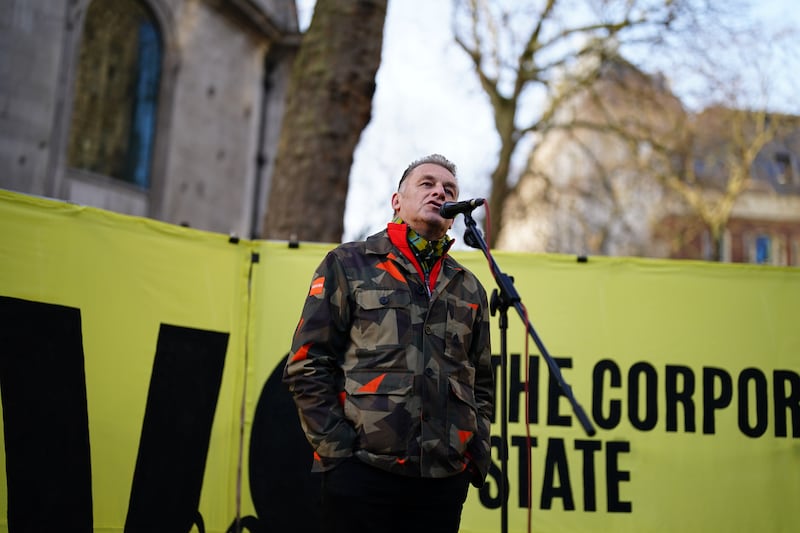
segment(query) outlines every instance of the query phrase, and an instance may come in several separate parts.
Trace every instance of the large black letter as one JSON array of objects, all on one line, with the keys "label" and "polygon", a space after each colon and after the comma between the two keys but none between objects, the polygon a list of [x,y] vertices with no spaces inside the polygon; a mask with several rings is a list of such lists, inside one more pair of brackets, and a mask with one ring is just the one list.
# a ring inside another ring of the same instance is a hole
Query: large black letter
[{"label": "large black letter", "polygon": [[[800,437],[800,377],[797,373],[790,371],[776,370],[774,373],[774,385],[775,421],[775,436],[782,437],[786,437],[787,433],[786,410],[789,410],[792,423],[792,437],[796,438]],[[786,386],[787,382],[790,383],[791,392],[787,393]]]},{"label": "large black letter", "polygon": [[[541,509],[550,509],[552,506],[552,500],[557,497],[562,498],[564,510],[570,511],[575,510],[574,498],[572,492],[567,459],[565,449],[564,440],[559,438],[550,438],[548,441],[541,499]],[[560,487],[554,486],[557,469],[558,477],[561,483]]]},{"label": "large black letter", "polygon": [[533,424],[538,422],[539,369],[539,358],[536,356],[529,356],[528,363],[528,376],[524,376],[524,369],[521,368],[522,360],[519,354],[511,354],[509,365],[510,366],[508,388],[508,422],[518,422],[520,419],[520,396],[524,396],[526,383],[528,388],[528,423]]},{"label": "large black letter", "polygon": [[[732,397],[732,380],[729,374],[723,369],[709,367],[703,368],[703,434],[715,434],[715,410],[725,408],[730,404]],[[720,392],[718,396],[715,395],[714,386],[715,378],[718,378],[720,382]]]},{"label": "large black letter", "polygon": [[[531,437],[529,443],[527,437],[517,436],[512,436],[511,441],[511,445],[518,448],[518,483],[519,487],[518,502],[520,508],[528,508],[528,501],[532,501],[531,494],[531,489],[533,474],[530,469],[531,449],[537,446],[537,437]],[[531,471],[531,479],[527,474]]]},{"label": "large black letter", "polygon": [[[738,380],[738,385],[739,393],[738,400],[739,428],[746,435],[754,438],[762,436],[766,432],[768,420],[768,414],[767,383],[766,378],[762,372],[755,368],[750,368],[742,371]],[[756,418],[755,425],[751,427],[749,424],[749,400],[748,382],[752,380],[755,385]]]},{"label": "large black letter", "polygon": [[628,501],[624,501],[620,500],[620,490],[619,483],[623,481],[630,481],[630,471],[620,471],[618,457],[621,452],[630,452],[630,443],[625,441],[612,441],[607,443],[606,448],[606,469],[608,504],[608,512],[624,512],[628,513],[632,512],[632,503]]},{"label": "large black letter", "polygon": [[[551,426],[571,426],[571,417],[567,415],[561,415],[559,411],[560,402],[559,401],[561,397],[566,397],[559,383],[551,373],[548,382],[548,394],[547,417],[547,424]],[[559,368],[572,368],[572,358],[553,358],[553,360]]]},{"label": "large black letter", "polygon": [[589,440],[575,440],[575,449],[583,451],[583,481],[584,503],[584,511],[596,511],[596,481],[594,452],[601,450],[601,442]]},{"label": "large black letter", "polygon": [[125,528],[126,533],[147,533],[155,531],[189,531],[199,518],[198,509],[212,425],[218,397],[228,339],[228,333],[207,331],[161,324],[143,424]]},{"label": "large black letter", "polygon": [[[248,517],[253,525],[250,529],[251,533],[264,532],[318,533],[321,513],[321,474],[311,472],[314,451],[305,437],[291,393],[281,380],[287,357],[283,357],[264,385],[253,417],[249,452],[249,479],[251,496],[257,517]],[[228,531],[235,531],[234,524]]]},{"label": "large black letter", "polygon": [[598,362],[595,366],[593,372],[593,382],[592,389],[593,393],[592,404],[592,412],[595,422],[600,428],[609,430],[614,428],[619,424],[621,417],[621,404],[620,400],[609,400],[609,413],[607,417],[603,415],[603,388],[604,374],[608,373],[610,377],[610,382],[609,386],[617,388],[621,387],[621,374],[618,366],[611,360],[606,359]]},{"label": "large black letter", "polygon": [[[695,406],[692,399],[695,388],[695,379],[694,374],[690,368],[685,366],[667,365],[666,368],[665,385],[666,407],[666,430],[669,432],[676,432],[678,426],[677,417],[677,407],[678,403],[682,403],[684,410],[684,431],[689,432],[694,432],[696,427],[695,420]],[[683,386],[681,391],[678,390],[678,376],[682,376],[683,380]]]},{"label": "large black letter", "polygon": [[[649,364],[645,362],[641,362],[633,365],[630,369],[628,375],[628,417],[633,427],[642,431],[647,431],[651,430],[655,427],[658,418],[657,399],[657,374],[654,368]],[[639,417],[640,406],[639,379],[640,374],[645,375],[645,381],[644,385],[645,389],[644,399],[645,403],[645,414],[643,419]]]},{"label": "large black letter", "polygon": [[[489,468],[486,482],[479,490],[480,500],[483,506],[489,509],[496,509],[502,506],[501,494],[505,496],[505,500],[508,501],[509,485],[508,480],[503,478],[502,469],[492,461]],[[491,436],[491,447],[499,449],[501,454],[506,452],[503,451],[504,444],[499,436]],[[495,496],[491,495],[491,486],[490,479],[494,480],[497,486],[497,492]]]},{"label": "large black letter", "polygon": [[90,454],[86,389],[80,313],[78,309],[5,297],[0,297],[0,389],[2,396],[8,496],[8,528],[9,532],[58,531],[91,532],[93,528]]}]

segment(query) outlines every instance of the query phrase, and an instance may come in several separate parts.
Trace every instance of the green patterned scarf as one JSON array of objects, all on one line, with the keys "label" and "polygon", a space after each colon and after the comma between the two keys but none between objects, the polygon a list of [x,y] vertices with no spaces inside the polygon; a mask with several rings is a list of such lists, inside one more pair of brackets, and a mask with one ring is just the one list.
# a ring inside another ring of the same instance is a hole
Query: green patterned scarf
[{"label": "green patterned scarf", "polygon": [[[437,241],[430,241],[421,236],[409,226],[407,226],[407,238],[411,247],[425,272],[429,273],[436,261],[448,250],[451,239],[448,235]],[[393,222],[399,224],[404,224],[401,218],[395,217]]]}]

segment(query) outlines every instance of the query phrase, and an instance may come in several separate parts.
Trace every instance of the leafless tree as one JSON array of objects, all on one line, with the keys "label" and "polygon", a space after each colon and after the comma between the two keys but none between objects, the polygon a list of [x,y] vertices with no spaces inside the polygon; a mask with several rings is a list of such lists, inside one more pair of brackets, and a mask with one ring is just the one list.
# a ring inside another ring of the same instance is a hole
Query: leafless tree
[{"label": "leafless tree", "polygon": [[723,22],[735,14],[734,2],[716,3],[705,0],[536,0],[523,1],[455,0],[453,27],[456,42],[470,58],[476,74],[494,112],[495,127],[500,139],[500,151],[491,178],[490,211],[492,215],[491,240],[495,240],[503,228],[505,200],[519,184],[514,164],[517,151],[521,143],[541,138],[555,127],[563,128],[564,124],[555,124],[559,109],[596,80],[608,50],[651,47],[655,50],[668,49],[679,43],[691,47],[703,45],[689,41],[712,28],[723,30]]},{"label": "leafless tree", "polygon": [[554,114],[551,128],[540,138],[515,189],[505,201],[506,224],[498,239],[498,248],[598,255],[653,255],[648,223],[665,192],[655,179],[642,179],[642,169],[652,152],[650,137],[667,147],[679,142],[686,114],[680,101],[669,92],[660,78],[649,76],[620,57],[609,54],[599,68],[596,80],[564,102]]}]

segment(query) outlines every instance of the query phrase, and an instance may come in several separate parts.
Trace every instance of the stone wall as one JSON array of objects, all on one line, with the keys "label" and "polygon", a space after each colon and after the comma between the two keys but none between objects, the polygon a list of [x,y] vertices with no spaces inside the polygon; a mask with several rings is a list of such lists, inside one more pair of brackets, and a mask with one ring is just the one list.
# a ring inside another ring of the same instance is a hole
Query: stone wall
[{"label": "stone wall", "polygon": [[70,167],[67,155],[83,24],[90,1],[56,2],[49,0],[6,0],[10,8],[0,10],[0,148],[0,187],[30,194],[47,196],[133,215],[145,216],[211,231],[252,236],[264,210],[269,173],[281,123],[286,82],[298,40],[297,18],[293,2],[275,0],[222,2],[214,0],[139,0],[154,16],[161,32],[163,54],[150,185],[146,189],[90,170]]}]

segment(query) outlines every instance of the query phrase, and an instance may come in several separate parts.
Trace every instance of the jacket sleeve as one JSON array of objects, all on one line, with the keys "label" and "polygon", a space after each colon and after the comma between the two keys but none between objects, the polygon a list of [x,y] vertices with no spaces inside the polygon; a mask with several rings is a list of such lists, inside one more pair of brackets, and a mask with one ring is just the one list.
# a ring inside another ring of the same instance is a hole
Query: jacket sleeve
[{"label": "jacket sleeve", "polygon": [[468,450],[473,468],[472,484],[477,487],[482,486],[487,475],[491,461],[491,419],[494,407],[494,371],[492,366],[491,357],[490,327],[488,314],[489,308],[485,291],[481,290],[481,303],[479,316],[477,317],[474,331],[478,333],[474,335],[470,355],[476,368],[474,389],[478,418],[478,434],[470,443]]},{"label": "jacket sleeve", "polygon": [[284,370],[283,379],[293,396],[305,435],[315,452],[313,470],[318,471],[327,470],[351,455],[356,434],[352,426],[345,418],[341,401],[343,393],[343,378],[340,367],[349,337],[350,312],[349,308],[348,285],[343,268],[333,253],[329,253],[315,272],[293,340],[291,349]]}]

